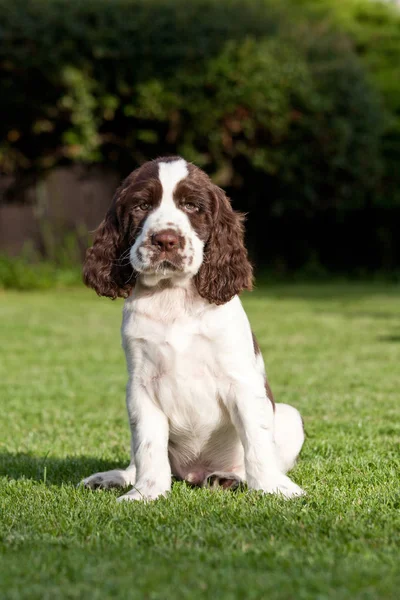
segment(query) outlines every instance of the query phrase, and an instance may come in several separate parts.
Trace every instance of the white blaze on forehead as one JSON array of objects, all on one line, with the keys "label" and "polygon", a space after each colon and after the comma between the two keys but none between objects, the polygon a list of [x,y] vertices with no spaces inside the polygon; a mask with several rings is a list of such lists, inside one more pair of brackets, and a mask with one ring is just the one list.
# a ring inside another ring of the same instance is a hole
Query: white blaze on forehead
[{"label": "white blaze on forehead", "polygon": [[[143,283],[150,287],[157,284],[161,279],[175,278],[175,282],[195,275],[200,267],[203,259],[203,252],[204,242],[198,237],[191,224],[189,217],[180,207],[175,204],[173,194],[178,184],[189,175],[188,165],[184,159],[177,159],[169,162],[159,162],[158,167],[158,176],[162,189],[162,196],[160,205],[150,212],[146,219],[141,232],[130,250],[130,260],[134,269],[142,274]],[[158,272],[155,265],[153,241],[153,235],[171,228],[185,240],[184,248],[178,249],[177,253],[182,259],[182,270],[176,273],[172,271]]]},{"label": "white blaze on forehead", "polygon": [[163,189],[163,194],[161,202],[162,205],[173,203],[173,192],[179,182],[183,179],[187,177],[189,173],[185,159],[180,159],[170,162],[159,162],[159,179]]}]

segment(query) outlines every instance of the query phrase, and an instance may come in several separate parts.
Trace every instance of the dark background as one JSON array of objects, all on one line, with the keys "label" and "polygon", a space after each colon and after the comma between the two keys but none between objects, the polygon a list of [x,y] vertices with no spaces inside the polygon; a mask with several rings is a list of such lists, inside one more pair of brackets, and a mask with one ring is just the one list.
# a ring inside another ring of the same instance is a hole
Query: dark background
[{"label": "dark background", "polygon": [[88,231],[98,226],[118,182],[144,160],[167,154],[180,154],[205,169],[231,196],[235,208],[247,211],[247,243],[257,267],[285,277],[300,273],[316,277],[345,274],[355,277],[378,273],[397,278],[400,259],[399,223],[400,209],[400,13],[396,3],[361,0],[337,2],[329,0],[101,0],[72,1],[66,0],[0,0],[0,249],[0,285],[17,288],[23,265],[45,262],[59,269],[78,266],[88,241]]}]

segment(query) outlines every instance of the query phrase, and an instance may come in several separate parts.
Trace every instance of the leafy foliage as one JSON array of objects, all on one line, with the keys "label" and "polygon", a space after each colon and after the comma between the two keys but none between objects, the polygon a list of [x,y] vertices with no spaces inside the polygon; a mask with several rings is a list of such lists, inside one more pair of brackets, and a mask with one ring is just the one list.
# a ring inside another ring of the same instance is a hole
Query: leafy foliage
[{"label": "leafy foliage", "polygon": [[60,266],[51,261],[40,261],[33,262],[29,260],[25,256],[11,257],[0,254],[0,290],[6,289],[25,290],[43,290],[60,287],[75,286],[79,285],[81,281],[81,270],[76,266]]},{"label": "leafy foliage", "polygon": [[[1,51],[3,76],[0,91],[4,111],[10,117],[2,126],[1,138],[6,141],[7,155],[3,156],[3,169],[46,167],[64,160],[115,162],[123,170],[130,168],[138,160],[163,152],[181,152],[213,171],[226,170],[235,158],[244,158],[252,168],[275,174],[282,183],[298,178],[294,163],[309,164],[309,156],[303,162],[301,145],[312,139],[313,152],[322,151],[327,161],[322,177],[332,168],[336,177],[338,168],[347,168],[349,152],[356,167],[361,165],[353,151],[359,152],[368,164],[370,177],[377,169],[377,156],[370,152],[365,156],[365,147],[374,148],[379,129],[375,101],[353,56],[341,37],[329,35],[329,44],[317,29],[301,23],[293,30],[282,2],[252,0],[244,6],[237,0],[196,0],[184,9],[182,0],[153,1],[129,0],[90,0],[81,5],[61,0],[24,2],[18,0],[10,6],[8,2],[0,2],[4,31]],[[312,182],[309,192],[319,196],[318,184]],[[344,84],[338,90],[338,76]]]},{"label": "leafy foliage", "polygon": [[370,1],[356,0],[348,0],[344,2],[335,2],[335,0],[299,0],[297,4],[308,9],[310,14],[320,20],[328,21],[346,33],[351,40],[355,51],[364,64],[368,78],[382,98],[382,110],[384,118],[384,133],[382,141],[382,153],[384,168],[382,182],[375,199],[382,205],[388,207],[394,204],[400,205],[400,173],[398,166],[400,151],[400,80],[399,76],[400,54],[400,7],[394,3],[381,0]]},{"label": "leafy foliage", "polygon": [[[393,189],[390,172],[398,155],[393,116],[396,102],[388,99],[390,85],[379,87],[377,68],[371,76],[379,52],[362,50],[369,40],[361,16],[353,28],[344,24],[357,20],[326,18],[334,12],[333,4],[324,1],[325,10],[314,16],[316,2],[304,0],[297,7],[290,0],[192,0],[88,0],[84,3],[61,0],[16,0],[12,3],[0,0],[0,109],[9,117],[0,124],[0,166],[5,173],[42,172],[56,165],[74,161],[108,163],[124,175],[141,161],[163,154],[178,153],[206,168],[227,189],[239,208],[250,212],[249,229],[253,254],[260,259],[294,266],[315,260],[327,266],[335,264],[334,253],[314,231],[328,221],[331,229],[359,210],[372,223],[372,206],[390,202]],[[296,223],[307,235],[292,250],[281,246],[288,223]],[[382,217],[379,227],[390,239],[389,267],[400,251]],[[373,239],[374,253],[380,258],[388,246],[376,232]],[[351,238],[348,234],[339,266],[351,255]],[[262,227],[267,221],[273,231],[266,242]],[[388,37],[385,53],[389,62],[390,41]],[[392,83],[393,98],[398,87]]]}]

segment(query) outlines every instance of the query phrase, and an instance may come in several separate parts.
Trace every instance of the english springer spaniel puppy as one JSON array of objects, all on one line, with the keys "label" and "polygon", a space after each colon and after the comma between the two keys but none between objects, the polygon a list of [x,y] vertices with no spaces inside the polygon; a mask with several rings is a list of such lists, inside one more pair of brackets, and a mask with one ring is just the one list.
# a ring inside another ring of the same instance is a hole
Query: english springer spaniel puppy
[{"label": "english springer spaniel puppy", "polygon": [[98,473],[86,478],[83,483],[90,488],[101,488],[133,486],[120,500],[151,500],[167,494],[171,488],[171,476],[197,486],[233,488],[246,481],[249,488],[269,493],[279,493],[288,498],[305,493],[284,474],[294,465],[304,440],[302,420],[298,410],[286,404],[275,404],[266,377],[263,359],[238,295],[243,290],[252,287],[252,270],[243,241],[243,216],[233,210],[223,190],[216,186],[203,171],[179,157],[167,157],[148,162],[130,174],[117,191],[104,220],[97,230],[93,245],[87,252],[84,267],[84,281],[101,296],[125,298],[122,327],[122,336],[129,376],[126,397],[131,433],[131,462],[127,468]]}]

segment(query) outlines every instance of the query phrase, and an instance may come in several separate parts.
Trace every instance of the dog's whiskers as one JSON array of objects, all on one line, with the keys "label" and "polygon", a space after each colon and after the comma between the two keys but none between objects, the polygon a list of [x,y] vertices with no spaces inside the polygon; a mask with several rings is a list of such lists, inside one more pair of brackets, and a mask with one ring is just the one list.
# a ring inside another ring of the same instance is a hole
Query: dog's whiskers
[{"label": "dog's whiskers", "polygon": [[130,276],[125,283],[125,285],[131,280],[135,273],[135,272],[133,269],[132,272]]},{"label": "dog's whiskers", "polygon": [[125,266],[129,264],[130,263],[130,259],[129,256],[131,248],[129,247],[119,258],[111,262],[114,264],[120,266]]}]

